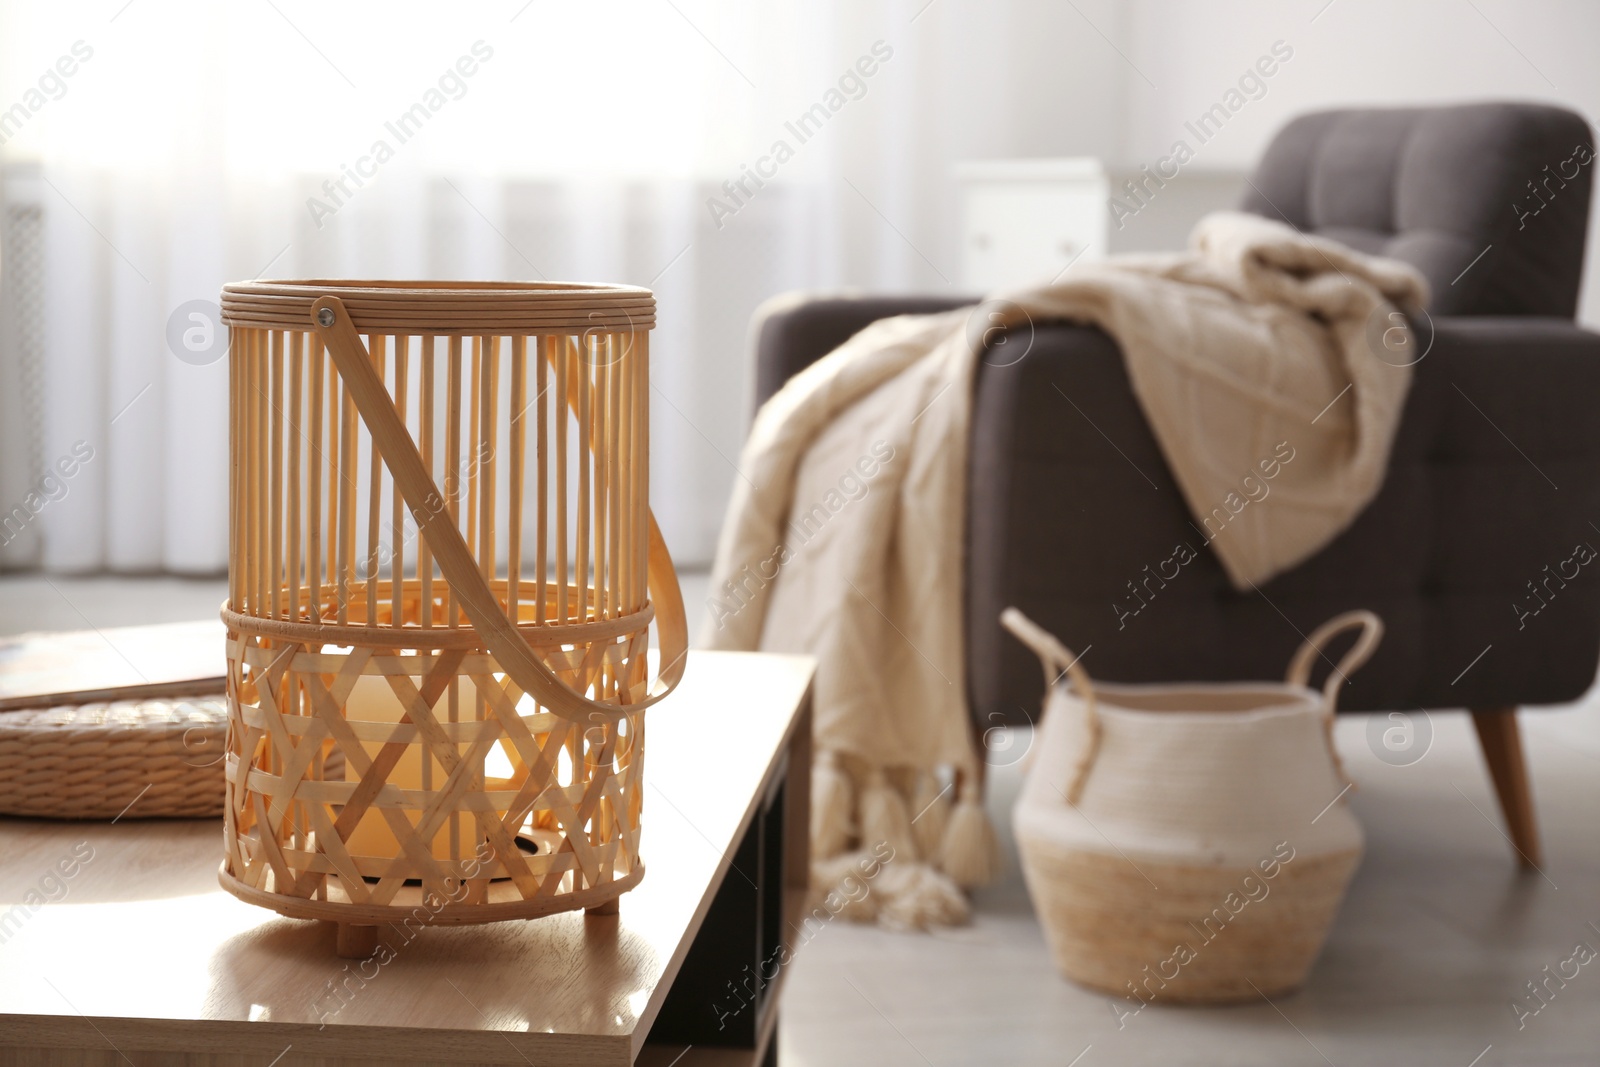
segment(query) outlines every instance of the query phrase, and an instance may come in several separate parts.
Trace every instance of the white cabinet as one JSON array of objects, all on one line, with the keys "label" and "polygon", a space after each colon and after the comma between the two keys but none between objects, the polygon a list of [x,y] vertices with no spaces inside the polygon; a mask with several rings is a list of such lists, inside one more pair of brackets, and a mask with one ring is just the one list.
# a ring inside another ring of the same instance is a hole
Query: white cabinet
[{"label": "white cabinet", "polygon": [[955,174],[962,187],[962,287],[977,292],[1050,282],[1071,262],[1104,259],[1108,249],[1108,212],[1109,178],[1098,160],[1087,158],[999,160],[958,164]]}]

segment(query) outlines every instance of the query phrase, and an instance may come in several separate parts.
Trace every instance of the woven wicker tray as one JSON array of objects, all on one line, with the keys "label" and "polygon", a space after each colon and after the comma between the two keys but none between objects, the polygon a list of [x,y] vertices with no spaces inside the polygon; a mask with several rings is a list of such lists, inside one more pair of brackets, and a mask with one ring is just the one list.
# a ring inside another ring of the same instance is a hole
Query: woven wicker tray
[{"label": "woven wicker tray", "polygon": [[224,808],[224,761],[227,715],[225,696],[156,698],[80,704],[0,712],[0,815],[84,819],[219,816]]}]

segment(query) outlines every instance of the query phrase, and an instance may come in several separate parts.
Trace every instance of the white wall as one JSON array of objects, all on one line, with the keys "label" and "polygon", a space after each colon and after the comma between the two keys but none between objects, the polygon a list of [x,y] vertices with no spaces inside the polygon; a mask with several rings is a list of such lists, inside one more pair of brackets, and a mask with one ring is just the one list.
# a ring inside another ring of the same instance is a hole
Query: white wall
[{"label": "white wall", "polygon": [[[1190,121],[1236,83],[1240,74],[1279,39],[1295,52],[1268,81],[1265,95],[1248,103],[1215,138],[1199,148],[1193,167],[1248,169],[1278,126],[1303,111],[1342,105],[1395,105],[1493,99],[1542,101],[1565,105],[1594,120],[1600,113],[1600,3],[1588,0],[1336,0],[1325,8],[1326,0],[1210,0],[1203,4],[1172,0],[1131,0],[1123,81],[1127,102],[1123,163],[1136,165],[1164,154]],[[1600,324],[1600,271],[1587,269],[1579,317],[1588,325]],[[1590,264],[1600,243],[1600,210],[1591,210]],[[1152,89],[1132,67],[1136,67],[1156,85]]]},{"label": "white wall", "polygon": [[[1086,155],[1112,159],[1120,152],[1125,120],[1124,61],[1100,34],[1118,42],[1126,36],[1127,6],[1114,0],[940,0],[907,0],[886,17],[879,5],[850,5],[850,15],[864,23],[859,32],[838,34],[849,39],[882,36],[896,47],[893,75],[869,96],[856,120],[838,130],[833,164],[845,179],[871,169],[866,160],[887,156],[898,163],[885,185],[860,189],[872,206],[846,187],[841,194],[840,284],[919,292],[951,290],[959,274],[958,202],[952,167],[964,159]],[[877,241],[891,224],[904,235],[886,244]]]}]

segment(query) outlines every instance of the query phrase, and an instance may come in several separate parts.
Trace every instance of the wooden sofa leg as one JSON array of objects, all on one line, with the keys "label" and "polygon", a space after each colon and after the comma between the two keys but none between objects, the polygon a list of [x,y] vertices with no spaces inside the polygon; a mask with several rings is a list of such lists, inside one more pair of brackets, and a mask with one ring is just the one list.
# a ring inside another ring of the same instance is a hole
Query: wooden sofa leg
[{"label": "wooden sofa leg", "polygon": [[1507,826],[1507,831],[1523,867],[1533,869],[1542,862],[1540,845],[1517,721],[1517,708],[1511,707],[1471,711],[1482,751],[1498,796]]}]

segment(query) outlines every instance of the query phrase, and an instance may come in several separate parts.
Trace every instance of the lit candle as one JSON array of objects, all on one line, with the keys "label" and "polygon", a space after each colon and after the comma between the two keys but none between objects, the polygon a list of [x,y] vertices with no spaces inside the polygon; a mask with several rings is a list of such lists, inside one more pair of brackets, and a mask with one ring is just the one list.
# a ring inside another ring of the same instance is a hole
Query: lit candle
[{"label": "lit candle", "polygon": [[[397,723],[402,721],[406,709],[383,676],[361,675],[352,689],[345,704],[345,718],[351,722]],[[375,806],[363,814],[347,839],[346,846],[354,856],[391,857],[402,855],[398,840],[383,812]],[[464,860],[474,855],[479,837],[477,820],[465,811],[456,818],[459,830],[455,849],[451,847],[450,823],[448,819],[439,826],[430,843],[432,855],[437,859]],[[409,744],[387,777],[388,783],[404,790],[424,790],[422,744]],[[465,721],[478,719],[476,688],[470,677],[457,678],[458,719]],[[434,758],[428,785],[433,791],[442,788],[450,773]],[[435,704],[434,711],[441,724],[447,723],[450,695],[447,691]],[[485,789],[512,789],[509,778],[485,777]],[[370,758],[376,758],[384,746],[382,741],[362,740],[362,746]],[[497,748],[489,754],[510,774],[510,762]],[[355,767],[346,762],[345,780],[357,781],[361,776]],[[465,755],[470,745],[459,743],[455,746],[458,755]],[[418,821],[407,812],[409,822]]]}]

